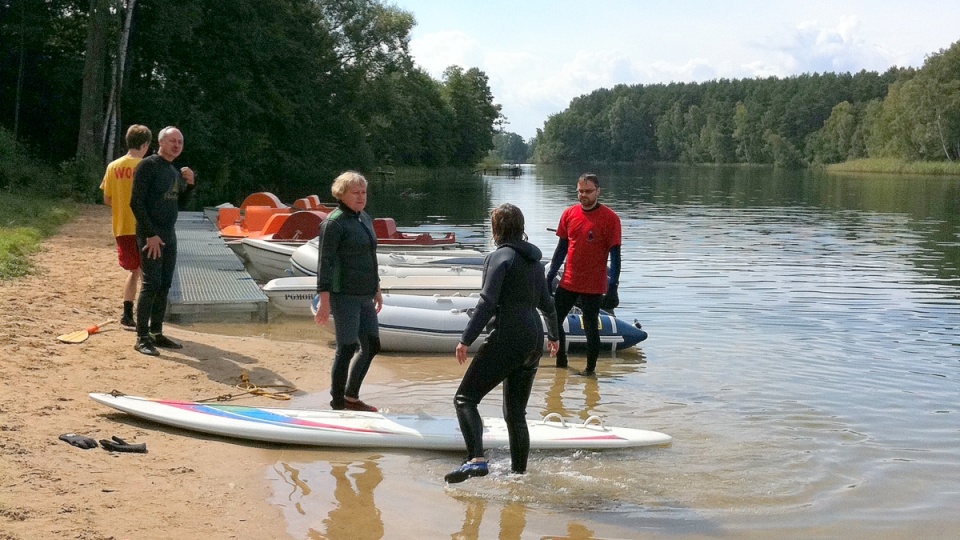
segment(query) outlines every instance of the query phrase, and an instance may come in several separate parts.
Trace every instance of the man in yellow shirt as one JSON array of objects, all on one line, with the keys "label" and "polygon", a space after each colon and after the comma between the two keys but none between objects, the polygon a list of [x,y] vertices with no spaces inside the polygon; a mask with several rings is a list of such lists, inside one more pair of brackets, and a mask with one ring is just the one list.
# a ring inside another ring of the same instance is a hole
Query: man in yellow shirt
[{"label": "man in yellow shirt", "polygon": [[128,128],[125,139],[128,152],[108,165],[100,187],[103,191],[105,204],[112,207],[112,228],[116,241],[120,266],[129,272],[123,290],[123,314],[120,321],[122,327],[129,330],[135,330],[135,321],[133,315],[133,306],[141,274],[140,265],[140,255],[136,240],[136,221],[130,206],[134,169],[148,151],[152,136],[150,129],[146,126],[135,124]]}]

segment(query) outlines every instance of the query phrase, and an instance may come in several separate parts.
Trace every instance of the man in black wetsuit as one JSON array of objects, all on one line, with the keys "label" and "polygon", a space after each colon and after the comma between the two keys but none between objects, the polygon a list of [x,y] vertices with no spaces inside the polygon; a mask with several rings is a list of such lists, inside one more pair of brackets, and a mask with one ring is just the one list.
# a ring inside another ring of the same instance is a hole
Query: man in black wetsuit
[{"label": "man in black wetsuit", "polygon": [[177,168],[172,164],[182,151],[184,142],[182,133],[175,127],[170,126],[161,130],[158,135],[159,149],[157,154],[143,159],[135,169],[130,206],[137,220],[136,231],[137,244],[141,254],[142,282],[136,309],[136,325],[137,339],[134,349],[143,354],[158,357],[157,347],[176,349],[182,348],[181,344],[165,336],[162,332],[169,290],[171,286],[177,257],[177,241],[175,227],[179,210],[187,195],[194,187],[194,172],[188,167]]}]

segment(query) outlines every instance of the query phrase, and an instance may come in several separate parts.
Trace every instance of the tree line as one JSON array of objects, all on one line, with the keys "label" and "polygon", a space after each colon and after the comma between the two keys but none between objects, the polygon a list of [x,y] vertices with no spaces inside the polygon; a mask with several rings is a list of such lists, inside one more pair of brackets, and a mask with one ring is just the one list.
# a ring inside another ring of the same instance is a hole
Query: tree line
[{"label": "tree line", "polygon": [[600,89],[572,100],[567,109],[549,117],[530,145],[534,162],[622,162],[753,163],[789,167],[833,163],[862,158],[891,158],[908,161],[956,161],[960,155],[960,41],[948,48],[928,56],[921,69],[893,67],[881,74],[876,72],[807,74],[791,77],[645,85],[619,85],[611,89]]},{"label": "tree line", "polygon": [[[181,160],[199,172],[198,194],[204,203],[234,202],[253,191],[268,190],[286,198],[324,191],[331,178],[348,167],[369,172],[380,166],[471,166],[493,148],[492,137],[502,117],[483,71],[451,65],[438,81],[414,64],[407,47],[415,20],[411,13],[375,0],[27,0],[1,0],[0,5],[0,105],[0,149],[16,144],[35,158],[73,172],[73,184],[59,188],[95,198],[103,165],[124,152],[123,135],[130,123],[146,124],[156,134],[163,126],[176,125],[183,131],[186,144]],[[0,188],[13,180],[0,177]]]}]

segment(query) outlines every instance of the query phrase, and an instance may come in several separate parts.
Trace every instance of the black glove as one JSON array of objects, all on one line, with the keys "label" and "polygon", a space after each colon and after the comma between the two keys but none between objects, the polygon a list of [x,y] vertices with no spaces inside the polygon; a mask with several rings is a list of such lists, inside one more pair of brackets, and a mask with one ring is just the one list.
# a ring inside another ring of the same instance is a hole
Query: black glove
[{"label": "black glove", "polygon": [[106,450],[110,451],[134,453],[147,453],[146,445],[144,443],[134,444],[129,444],[122,439],[116,436],[112,436],[112,440],[103,439],[99,441],[101,446]]},{"label": "black glove", "polygon": [[89,449],[96,448],[98,445],[95,439],[84,436],[71,433],[59,435],[59,439],[71,445],[83,449]]},{"label": "black glove", "polygon": [[548,271],[546,276],[546,280],[549,292],[552,294],[554,293],[554,281],[558,272],[552,269]]},{"label": "black glove", "polygon": [[608,311],[612,311],[619,305],[618,286],[616,283],[611,283],[608,287],[607,293],[606,293],[601,300],[601,309]]}]

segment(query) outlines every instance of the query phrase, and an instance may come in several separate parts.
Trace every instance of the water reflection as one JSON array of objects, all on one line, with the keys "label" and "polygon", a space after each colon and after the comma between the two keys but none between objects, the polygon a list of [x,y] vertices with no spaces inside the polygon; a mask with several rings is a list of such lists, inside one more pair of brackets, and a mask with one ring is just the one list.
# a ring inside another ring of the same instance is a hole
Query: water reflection
[{"label": "water reflection", "polygon": [[[629,349],[616,352],[616,356],[601,354],[597,364],[597,377],[586,377],[578,375],[575,370],[556,368],[552,365],[552,358],[543,358],[538,374],[537,387],[544,395],[540,416],[544,417],[551,413],[558,413],[565,418],[576,417],[583,421],[594,415],[606,416],[620,402],[618,385],[612,384],[618,380],[630,379],[635,380],[645,370],[646,360],[642,351],[638,349]],[[570,355],[574,362],[582,361],[575,355]],[[601,392],[605,393],[606,400],[601,400]],[[536,402],[532,399],[530,410],[535,410],[532,405]]]},{"label": "water reflection", "polygon": [[[384,537],[384,525],[374,499],[374,491],[384,478],[376,460],[381,456],[372,456],[368,459],[349,462],[331,462],[326,464],[333,479],[332,505],[324,491],[318,491],[314,496],[308,480],[301,478],[301,469],[285,462],[278,463],[274,470],[290,487],[285,499],[292,504],[297,514],[305,519],[305,534],[307,538],[319,540],[376,540]],[[328,508],[325,515],[317,515],[318,508]],[[302,520],[290,520],[295,523]],[[326,483],[324,490],[330,486]]]},{"label": "water reflection", "polygon": [[570,523],[567,527],[567,534],[564,536],[545,536],[540,539],[542,540],[599,540],[594,536],[594,532],[590,529],[579,523]]},{"label": "water reflection", "polygon": [[[600,402],[599,384],[597,377],[582,377],[567,369],[556,369],[554,379],[546,394],[545,405],[541,411],[541,416],[545,416],[551,413],[555,412],[566,418],[577,415],[581,420],[585,420],[594,414],[594,410]],[[582,398],[569,396],[566,402],[570,404],[570,408],[564,406],[564,395],[568,382],[571,382],[571,386],[582,390]]]},{"label": "water reflection", "polygon": [[[534,458],[536,470],[522,476],[510,474],[506,450],[495,450],[492,474],[479,481],[445,487],[441,477],[450,465],[450,455],[412,452],[407,455],[385,454],[362,456],[347,452],[295,453],[303,462],[282,461],[270,469],[275,491],[271,502],[284,510],[291,537],[324,540],[399,538],[448,538],[461,540],[546,538],[573,539],[632,537],[632,527],[642,523],[649,528],[649,521],[629,516],[640,512],[639,507],[621,502],[623,489],[642,489],[625,477],[638,476],[648,483],[652,475],[634,468],[645,465],[643,455],[606,454],[602,462],[597,452],[537,452]],[[620,517],[603,525],[583,518],[585,512],[616,509]]]},{"label": "water reflection", "polygon": [[481,522],[487,505],[486,499],[478,498],[470,498],[465,501],[465,515],[462,527],[460,531],[451,535],[451,540],[471,540],[479,538]]},{"label": "water reflection", "polygon": [[[454,497],[464,505],[465,511],[464,521],[461,530],[451,535],[451,540],[477,540],[486,537],[481,534],[482,519],[487,510],[488,502],[480,497],[458,496]],[[503,540],[520,540],[526,527],[526,517],[527,509],[525,505],[514,502],[510,502],[502,506],[499,513],[499,532],[498,539]]]},{"label": "water reflection", "polygon": [[[332,540],[375,540],[383,537],[384,527],[373,497],[374,491],[383,478],[375,458],[350,464],[338,463],[331,464],[331,475],[336,479],[334,494],[337,504],[323,521],[326,531],[323,537]],[[359,472],[348,475],[350,467],[359,468]],[[357,528],[356,523],[364,523],[362,528]]]},{"label": "water reflection", "polygon": [[273,468],[277,474],[286,481],[291,490],[286,495],[286,499],[294,504],[294,507],[299,514],[304,515],[306,513],[301,504],[301,499],[309,495],[311,491],[309,484],[300,479],[300,471],[286,463],[280,463]]}]

